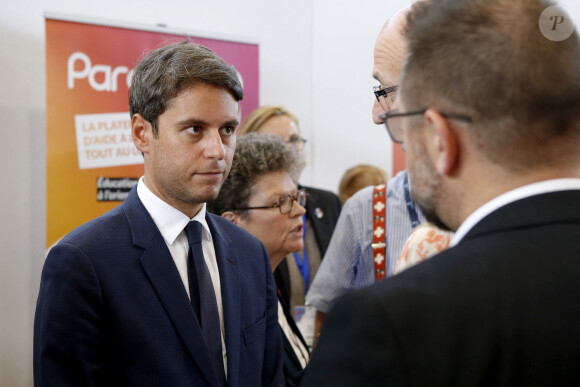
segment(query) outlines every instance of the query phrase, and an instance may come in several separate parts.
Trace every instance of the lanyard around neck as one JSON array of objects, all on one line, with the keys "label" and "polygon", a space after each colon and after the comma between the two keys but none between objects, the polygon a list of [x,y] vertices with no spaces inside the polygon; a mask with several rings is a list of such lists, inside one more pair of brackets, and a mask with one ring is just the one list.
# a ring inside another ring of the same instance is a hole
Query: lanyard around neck
[{"label": "lanyard around neck", "polygon": [[408,179],[408,175],[405,175],[404,186],[404,191],[407,210],[411,223],[413,228],[417,227],[420,224],[416,208],[416,205],[412,199],[410,192],[410,188]]},{"label": "lanyard around neck", "polygon": [[[386,277],[387,238],[386,236],[387,198],[387,193],[385,184],[375,187],[373,194],[373,231],[372,248],[374,265],[375,281],[380,281]],[[407,211],[413,229],[420,224],[415,202],[411,198],[408,175],[405,175],[403,187]]]},{"label": "lanyard around neck", "polygon": [[309,278],[309,266],[308,255],[306,247],[306,214],[303,217],[303,241],[304,239],[303,255],[302,253],[303,258],[301,259],[299,254],[296,252],[293,253],[297,266],[301,273],[304,283],[305,295],[308,290]]}]

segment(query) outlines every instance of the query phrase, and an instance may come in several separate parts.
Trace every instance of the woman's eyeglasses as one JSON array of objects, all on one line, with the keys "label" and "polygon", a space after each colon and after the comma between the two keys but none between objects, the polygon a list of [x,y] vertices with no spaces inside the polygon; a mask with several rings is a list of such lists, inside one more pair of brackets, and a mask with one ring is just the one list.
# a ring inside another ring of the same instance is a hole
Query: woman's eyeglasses
[{"label": "woman's eyeglasses", "polygon": [[305,206],[308,195],[304,189],[296,191],[296,194],[286,195],[282,196],[275,204],[268,206],[261,206],[240,208],[236,208],[233,210],[242,210],[265,209],[278,208],[281,214],[287,214],[291,212],[295,200],[300,206],[304,207]]}]

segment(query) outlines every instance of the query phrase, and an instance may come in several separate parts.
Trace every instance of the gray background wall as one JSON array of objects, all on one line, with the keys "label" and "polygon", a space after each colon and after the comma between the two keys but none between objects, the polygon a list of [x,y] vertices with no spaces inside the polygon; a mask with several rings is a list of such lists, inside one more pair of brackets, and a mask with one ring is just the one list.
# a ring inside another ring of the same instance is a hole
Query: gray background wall
[{"label": "gray background wall", "polygon": [[[411,1],[407,0],[365,0],[361,1],[311,0],[283,1],[279,0],[213,1],[189,0],[120,0],[22,0],[3,2],[0,14],[0,326],[0,386],[32,386],[32,335],[34,310],[44,256],[46,227],[45,94],[45,60],[44,11],[147,25],[165,24],[174,29],[197,31],[208,36],[225,34],[252,38],[260,42],[260,95],[262,104],[284,104],[300,118],[304,136],[310,140],[307,145],[308,166],[301,179],[303,183],[336,191],[341,174],[350,166],[363,162],[390,168],[391,146],[384,129],[371,123],[372,85],[372,52],[375,38],[387,17]],[[576,19],[580,21],[580,4],[575,0],[561,1]]]}]

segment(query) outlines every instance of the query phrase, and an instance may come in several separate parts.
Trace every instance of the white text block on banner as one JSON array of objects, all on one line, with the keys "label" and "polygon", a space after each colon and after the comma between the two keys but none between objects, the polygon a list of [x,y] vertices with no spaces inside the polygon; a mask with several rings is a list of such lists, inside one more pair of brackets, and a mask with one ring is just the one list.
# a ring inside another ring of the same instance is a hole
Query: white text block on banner
[{"label": "white text block on banner", "polygon": [[139,164],[143,164],[143,158],[140,152],[136,148],[133,143],[131,135],[131,122],[128,111],[119,113],[92,114],[86,115],[75,115],[75,122],[79,168],[84,169],[121,166]]}]

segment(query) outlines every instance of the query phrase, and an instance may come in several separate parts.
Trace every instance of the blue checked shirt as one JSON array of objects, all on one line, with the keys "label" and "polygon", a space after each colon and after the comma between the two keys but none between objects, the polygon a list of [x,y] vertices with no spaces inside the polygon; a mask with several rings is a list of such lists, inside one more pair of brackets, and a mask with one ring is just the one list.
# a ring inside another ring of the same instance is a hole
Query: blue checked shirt
[{"label": "blue checked shirt", "polygon": [[[307,302],[323,313],[328,313],[338,298],[348,291],[365,287],[375,283],[373,255],[371,246],[373,227],[372,221],[373,187],[367,187],[353,195],[344,205],[329,245],[323,260],[306,297]],[[405,243],[413,228],[405,198],[404,183],[407,174],[406,170],[399,173],[393,178],[388,181],[387,188],[386,240],[387,248],[386,277],[392,276],[396,263]],[[425,219],[419,208],[416,207],[419,222],[424,223]]]}]

